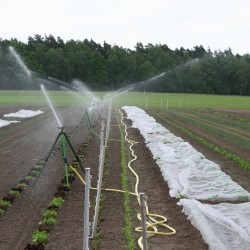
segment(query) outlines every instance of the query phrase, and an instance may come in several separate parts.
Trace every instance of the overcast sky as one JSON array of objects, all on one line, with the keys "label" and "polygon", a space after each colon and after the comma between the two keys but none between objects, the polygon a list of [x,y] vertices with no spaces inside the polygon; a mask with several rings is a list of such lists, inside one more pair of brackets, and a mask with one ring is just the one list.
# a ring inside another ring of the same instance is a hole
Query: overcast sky
[{"label": "overcast sky", "polygon": [[133,49],[137,42],[141,42],[145,45],[149,43],[155,44],[157,43],[166,44],[172,49],[178,48],[182,46],[190,49],[197,45],[203,45],[205,49],[211,48],[212,51],[217,50],[224,50],[230,47],[235,55],[237,53],[241,54],[250,53],[250,0],[0,0],[0,38],[5,39],[16,38],[21,41],[27,42],[28,36],[34,36],[34,34],[59,36],[65,41],[72,39],[77,40],[92,39],[96,42],[103,44],[104,40],[111,45],[115,44],[122,47]]}]

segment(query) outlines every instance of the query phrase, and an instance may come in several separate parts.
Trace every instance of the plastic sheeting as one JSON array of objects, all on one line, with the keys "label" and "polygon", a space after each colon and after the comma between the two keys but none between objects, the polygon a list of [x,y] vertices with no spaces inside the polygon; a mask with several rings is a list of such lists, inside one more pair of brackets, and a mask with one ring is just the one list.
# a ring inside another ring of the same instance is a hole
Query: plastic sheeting
[{"label": "plastic sheeting", "polygon": [[138,128],[143,136],[147,145],[151,151],[153,156],[160,168],[163,176],[170,188],[170,195],[178,198],[186,196],[191,199],[180,199],[178,205],[183,205],[183,211],[194,226],[200,231],[203,238],[211,250],[250,250],[250,202],[246,202],[241,204],[235,204],[223,203],[214,205],[204,204],[194,199],[206,200],[229,201],[241,201],[250,200],[250,194],[235,182],[220,169],[219,165],[207,159],[200,153],[195,150],[190,144],[175,136],[168,130],[156,122],[155,119],[149,116],[141,109],[134,107],[123,107],[127,114],[127,117],[133,121],[133,127]]},{"label": "plastic sheeting", "polygon": [[20,121],[9,121],[0,119],[0,128],[6,126],[10,125],[12,123],[17,123]]},{"label": "plastic sheeting", "polygon": [[127,117],[133,121],[133,127],[138,128],[143,136],[147,146],[151,151],[153,156],[161,170],[164,180],[166,180],[170,189],[170,195],[177,198],[184,197],[201,200],[224,201],[250,201],[250,194],[234,181],[220,169],[219,165],[207,159],[200,153],[193,148],[189,143],[184,141],[159,124],[143,110],[136,107],[130,107],[126,106],[122,108],[127,112]]},{"label": "plastic sheeting", "polygon": [[27,118],[31,117],[36,116],[43,113],[43,111],[39,110],[35,111],[29,110],[25,110],[23,109],[15,113],[5,114],[4,117],[12,117]]},{"label": "plastic sheeting", "polygon": [[178,204],[183,206],[183,211],[188,217],[192,224],[200,231],[203,238],[208,245],[210,249],[221,250],[250,250],[250,202],[239,204],[235,204],[223,203],[215,205],[202,204],[199,201],[186,199],[181,199]]}]

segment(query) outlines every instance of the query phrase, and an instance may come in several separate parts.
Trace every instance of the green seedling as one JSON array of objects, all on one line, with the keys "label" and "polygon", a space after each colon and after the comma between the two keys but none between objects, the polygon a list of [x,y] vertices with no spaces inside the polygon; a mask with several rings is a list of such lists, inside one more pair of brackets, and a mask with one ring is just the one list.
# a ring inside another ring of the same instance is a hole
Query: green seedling
[{"label": "green seedling", "polygon": [[71,169],[68,174],[69,177],[75,177],[76,176],[75,171],[74,173]]},{"label": "green seedling", "polygon": [[48,238],[49,234],[45,231],[35,231],[32,236],[32,243],[37,244],[44,244],[48,242]]},{"label": "green seedling", "polygon": [[63,186],[67,188],[69,190],[73,189],[72,188],[70,184],[64,184]]},{"label": "green seedling", "polygon": [[99,230],[96,234],[95,238],[92,239],[91,244],[92,249],[95,250],[100,249],[101,245],[101,233]]},{"label": "green seedling", "polygon": [[34,177],[30,176],[25,176],[25,179],[28,180],[34,180]]},{"label": "green seedling", "polygon": [[10,194],[16,197],[16,198],[20,196],[20,192],[18,191],[10,190],[9,193]]},{"label": "green seedling", "polygon": [[39,222],[39,225],[45,224],[54,225],[57,223],[57,219],[52,217],[46,218],[48,217],[44,218],[43,217],[42,221]]},{"label": "green seedling", "polygon": [[3,200],[0,200],[0,209],[4,210],[12,206],[11,202]]},{"label": "green seedling", "polygon": [[57,216],[57,211],[53,210],[45,210],[43,214],[44,217],[49,218],[56,218]]},{"label": "green seedling", "polygon": [[58,198],[54,198],[50,204],[48,205],[59,207],[59,208],[62,207],[64,201],[63,198],[59,197]]},{"label": "green seedling", "polygon": [[44,167],[41,165],[37,165],[33,168],[38,169],[42,169]]},{"label": "green seedling", "polygon": [[188,197],[184,195],[183,196],[180,192],[179,195],[179,199],[188,199]]},{"label": "green seedling", "polygon": [[16,186],[19,188],[20,188],[24,189],[28,187],[29,186],[25,183],[20,183]]},{"label": "green seedling", "polygon": [[4,210],[2,209],[0,209],[0,217],[4,214]]},{"label": "green seedling", "polygon": [[34,171],[34,170],[31,172],[37,175],[40,174],[40,171]]}]

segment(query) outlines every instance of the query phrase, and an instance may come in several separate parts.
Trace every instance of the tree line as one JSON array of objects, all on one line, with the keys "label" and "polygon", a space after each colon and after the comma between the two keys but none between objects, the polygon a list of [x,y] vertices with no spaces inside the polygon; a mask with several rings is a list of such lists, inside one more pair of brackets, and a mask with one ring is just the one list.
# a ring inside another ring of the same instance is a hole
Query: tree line
[{"label": "tree line", "polygon": [[[139,91],[186,93],[219,94],[226,95],[250,95],[250,54],[239,55],[239,54],[234,55],[230,48],[224,51],[217,51],[205,50],[202,45],[196,46],[192,49],[178,48],[172,50],[165,44],[150,44],[144,45],[138,41],[133,50],[116,45],[110,45],[104,41],[102,45],[91,40],[86,39],[82,41],[73,39],[65,42],[59,37],[56,38],[52,35],[44,36],[38,35],[28,37],[27,43],[18,41],[17,39],[5,40],[0,39],[0,88],[8,88],[10,84],[17,86],[21,81],[21,73],[13,70],[7,51],[9,46],[14,47],[30,70],[45,78],[52,77],[71,85],[71,80],[76,78],[84,82],[94,90],[114,90],[134,84],[135,89]],[[136,83],[147,83],[145,84],[135,84]]]}]

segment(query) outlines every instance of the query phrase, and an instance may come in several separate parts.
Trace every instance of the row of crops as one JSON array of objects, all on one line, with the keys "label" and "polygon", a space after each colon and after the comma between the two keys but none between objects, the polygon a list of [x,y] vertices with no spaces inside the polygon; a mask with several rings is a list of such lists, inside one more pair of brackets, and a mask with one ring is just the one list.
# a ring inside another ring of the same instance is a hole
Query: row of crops
[{"label": "row of crops", "polygon": [[[42,198],[41,203],[47,202],[47,208],[42,212],[40,221],[37,225],[37,229],[29,238],[32,236],[32,244],[27,244],[26,249],[44,249],[44,244],[48,242],[49,234],[53,227],[57,222],[57,212],[58,208],[62,207],[64,202],[64,198],[67,192],[71,191],[71,184],[74,180],[76,176],[75,172],[71,170],[69,165],[72,165],[76,169],[82,170],[81,162],[86,152],[91,139],[94,137],[94,132],[97,121],[106,111],[104,106],[94,107],[92,106],[86,110],[84,108],[85,113],[79,114],[82,118],[78,119],[78,124],[74,124],[73,129],[66,134],[63,127],[61,131],[55,128],[59,133],[53,144],[46,146],[45,151],[47,151],[46,155],[39,160],[35,165],[31,167],[27,173],[22,172],[20,179],[3,197],[0,197],[0,215],[3,219],[9,220],[9,210],[13,211],[18,208],[17,205],[26,193],[38,188],[39,190],[39,181],[44,178],[49,178],[44,176],[50,174],[50,167],[53,173],[57,162],[54,160],[58,159],[58,165],[63,162],[65,166],[65,174],[62,180],[58,179],[61,175],[61,171],[56,175],[58,175],[56,183],[49,184],[53,189],[57,182],[61,182],[60,186],[57,187],[54,197],[51,201],[47,201]],[[31,120],[23,122],[23,125],[10,127],[8,130],[4,130],[2,134],[7,131],[11,130],[18,134],[26,131],[28,127],[32,129],[30,125],[33,120],[40,124],[40,123],[47,115],[48,111],[47,110],[41,119],[31,118]],[[79,150],[75,152],[74,147],[80,143],[81,145]],[[22,163],[22,156],[20,153],[18,160]],[[38,205],[37,209],[40,210],[41,204],[36,204]],[[30,158],[33,156],[27,152]],[[35,155],[34,157],[39,157],[39,155]],[[45,137],[49,135],[44,134]],[[25,150],[25,143],[23,146]],[[63,153],[68,152],[67,155]],[[60,152],[62,153],[62,158]]]},{"label": "row of crops", "polygon": [[228,116],[228,119],[225,119],[222,112],[215,112],[193,111],[183,111],[177,110],[173,111],[167,111],[168,114],[184,123],[194,126],[203,130],[208,133],[216,135],[220,138],[225,139],[242,147],[250,150],[250,127],[249,125],[250,121],[250,117],[237,117],[236,115],[232,116]]},{"label": "row of crops", "polygon": [[[211,249],[248,249],[250,242],[249,238],[250,232],[249,223],[250,193],[244,189],[221,170],[219,166],[213,162],[205,158],[202,154],[197,151],[188,143],[177,137],[168,130],[156,122],[155,119],[149,116],[142,110],[135,107],[128,107],[124,107],[129,119],[133,120],[133,127],[138,128],[143,136],[147,145],[148,146],[162,173],[164,179],[170,188],[170,195],[180,199],[178,204],[182,206],[185,213],[194,226],[198,228],[207,243]],[[211,201],[219,204],[215,205],[203,204]]]},{"label": "row of crops", "polygon": [[204,110],[197,110],[187,111],[175,110],[161,111],[151,110],[150,112],[160,119],[165,122],[174,126],[181,130],[190,136],[205,144],[209,147],[214,149],[229,158],[234,160],[246,169],[250,168],[248,151],[250,147],[250,130],[249,125],[250,121],[250,117],[227,113],[226,111]]},{"label": "row of crops", "polygon": [[[166,126],[169,124],[186,133],[190,136],[192,136],[203,142],[210,148],[218,151],[232,159],[245,169],[249,169],[249,161],[248,154],[243,154],[249,150],[249,117],[228,112],[208,109],[204,110],[196,109],[182,109],[183,99],[176,104],[180,106],[174,109],[170,107],[170,100],[163,97],[158,98],[158,103],[153,110],[151,106],[152,103],[151,96],[146,97],[146,94],[127,94],[117,101],[122,101],[122,98],[126,98],[130,103],[136,96],[137,101],[141,101],[140,105],[144,105],[148,106],[148,110],[152,113],[154,117],[158,117]],[[74,172],[68,171],[69,182],[64,178],[62,185],[56,193],[56,197],[48,203],[48,209],[42,213],[38,228],[34,233],[33,238],[33,244],[38,245],[48,239],[49,230],[51,230],[51,225],[48,226],[48,232],[45,225],[56,223],[57,217],[57,209],[61,206],[63,206],[63,198],[61,195],[66,193],[71,190],[70,181],[76,177]],[[27,187],[29,185],[40,175],[46,162],[46,158],[38,162],[24,177],[24,179],[17,183],[17,187],[11,189],[8,196],[15,197],[11,202],[4,199],[1,199],[5,202],[2,205],[3,214],[13,205],[15,201]],[[225,150],[225,147],[212,145],[213,140],[209,141],[209,138],[219,138],[216,140],[220,141],[224,140],[230,144],[232,149],[238,149],[237,152]],[[91,114],[82,119],[79,125],[72,132],[72,137],[76,133],[77,135],[77,129],[85,122],[86,126],[91,127],[93,122],[95,119],[95,115]],[[83,145],[77,155],[82,156],[87,147]],[[104,115],[105,117],[105,111],[101,110],[97,115],[100,117]],[[51,150],[51,154],[48,159],[56,154],[56,150]],[[247,196],[244,194],[237,195],[243,200]],[[204,134],[208,134],[208,139],[205,140],[203,136]],[[50,206],[58,207],[55,209],[50,209]],[[56,210],[49,213],[47,210]],[[75,163],[75,167],[79,167],[79,165]],[[181,196],[186,196],[186,194],[181,194]],[[33,246],[29,245],[31,250]],[[217,198],[215,194],[213,198]],[[167,103],[169,106],[165,107]],[[46,233],[39,233],[43,231]],[[202,134],[199,134],[201,130]],[[157,95],[155,95],[156,100]],[[45,228],[46,230],[41,230]]]}]

